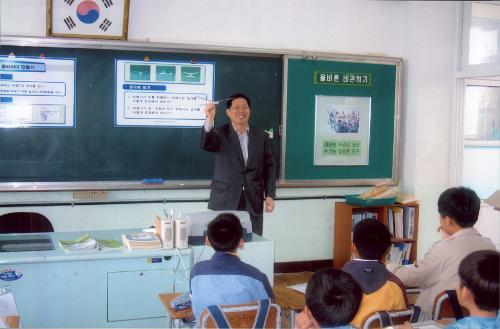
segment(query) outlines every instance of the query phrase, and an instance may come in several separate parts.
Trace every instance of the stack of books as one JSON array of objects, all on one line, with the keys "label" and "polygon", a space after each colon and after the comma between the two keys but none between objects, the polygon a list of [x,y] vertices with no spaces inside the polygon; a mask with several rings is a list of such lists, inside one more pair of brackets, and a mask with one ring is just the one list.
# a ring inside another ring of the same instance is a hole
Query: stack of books
[{"label": "stack of books", "polygon": [[390,263],[406,265],[410,264],[410,257],[412,245],[411,241],[407,243],[393,243],[391,246],[388,257],[389,257],[389,261]]},{"label": "stack of books", "polygon": [[160,239],[155,233],[151,232],[137,232],[139,233],[122,234],[122,240],[125,246],[127,246],[129,250],[142,249],[158,249],[162,248],[162,244]]},{"label": "stack of books", "polygon": [[406,238],[414,239],[415,223],[415,207],[407,206],[401,207],[388,207],[388,228],[392,236],[399,239]]}]

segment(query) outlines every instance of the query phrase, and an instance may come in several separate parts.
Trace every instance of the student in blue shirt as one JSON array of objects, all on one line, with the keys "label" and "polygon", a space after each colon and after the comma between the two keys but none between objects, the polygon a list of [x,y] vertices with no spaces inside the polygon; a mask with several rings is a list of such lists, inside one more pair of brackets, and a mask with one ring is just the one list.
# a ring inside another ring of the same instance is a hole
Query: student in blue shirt
[{"label": "student in blue shirt", "polygon": [[362,295],[361,289],[357,282],[348,274],[340,270],[331,268],[324,268],[314,273],[307,285],[305,299],[306,306],[302,312],[296,316],[295,328],[338,328],[347,329],[354,328],[349,324],[357,313],[361,301]]},{"label": "student in blue shirt", "polygon": [[[458,300],[461,306],[469,310],[470,316],[461,319],[456,322],[445,327],[445,329],[496,329],[500,328],[499,302],[500,298],[499,291],[499,281],[500,271],[499,252],[492,250],[482,250],[473,252],[468,255],[460,262],[458,271],[459,281],[456,291]],[[413,328],[408,322],[400,328]]]},{"label": "student in blue shirt", "polygon": [[457,321],[457,322],[446,327],[448,329],[482,328],[487,329],[500,328],[500,316],[498,311],[500,306],[499,281],[500,271],[499,252],[491,250],[482,250],[471,253],[460,262],[458,273],[459,277],[459,281],[457,289],[457,297],[460,304],[469,311],[470,315]]},{"label": "student in blue shirt", "polygon": [[230,213],[222,213],[209,223],[207,231],[207,243],[213,247],[215,253],[210,260],[200,262],[195,264],[191,272],[190,279],[191,299],[193,312],[198,323],[204,308],[211,305],[242,304],[262,299],[273,299],[273,292],[266,275],[254,267],[241,261],[236,253],[237,249],[243,247],[243,229],[238,217]]}]

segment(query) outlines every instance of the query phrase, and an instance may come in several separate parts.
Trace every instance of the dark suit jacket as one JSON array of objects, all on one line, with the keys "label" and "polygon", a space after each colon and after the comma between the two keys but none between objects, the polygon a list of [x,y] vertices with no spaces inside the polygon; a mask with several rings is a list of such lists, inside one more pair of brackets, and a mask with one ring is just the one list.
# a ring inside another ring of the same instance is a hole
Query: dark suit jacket
[{"label": "dark suit jacket", "polygon": [[268,134],[251,126],[248,133],[248,158],[246,168],[238,137],[231,124],[226,124],[220,127],[214,128],[207,134],[202,127],[201,148],[215,154],[215,163],[208,208],[214,210],[236,210],[244,187],[246,209],[254,216],[261,216],[263,211],[263,201],[266,196],[275,197],[275,190],[276,170]]}]

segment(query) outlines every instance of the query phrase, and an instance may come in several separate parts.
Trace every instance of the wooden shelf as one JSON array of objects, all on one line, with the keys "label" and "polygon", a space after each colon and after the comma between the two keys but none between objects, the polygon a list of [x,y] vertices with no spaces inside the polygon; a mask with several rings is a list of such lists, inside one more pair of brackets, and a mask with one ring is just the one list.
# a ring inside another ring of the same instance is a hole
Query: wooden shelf
[{"label": "wooden shelf", "polygon": [[411,242],[412,244],[410,256],[410,263],[414,262],[417,258],[418,225],[419,219],[419,203],[414,203],[406,205],[393,204],[395,205],[375,206],[364,207],[353,205],[348,205],[344,202],[335,202],[334,221],[334,235],[333,266],[336,268],[341,268],[345,263],[351,259],[352,229],[352,214],[362,211],[367,211],[377,213],[377,219],[387,226],[388,222],[388,209],[392,207],[415,207],[414,234],[414,238],[392,238],[391,243],[406,242]]}]

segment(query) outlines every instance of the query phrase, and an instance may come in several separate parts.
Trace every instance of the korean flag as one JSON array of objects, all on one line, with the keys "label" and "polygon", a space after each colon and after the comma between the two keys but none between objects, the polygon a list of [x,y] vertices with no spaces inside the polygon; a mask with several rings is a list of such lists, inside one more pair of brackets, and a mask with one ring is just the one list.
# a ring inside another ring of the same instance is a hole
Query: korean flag
[{"label": "korean flag", "polygon": [[125,30],[124,23],[125,7],[129,0],[53,0],[52,5],[52,34],[56,36],[58,35],[93,36],[100,38],[122,38]]}]

